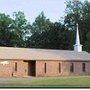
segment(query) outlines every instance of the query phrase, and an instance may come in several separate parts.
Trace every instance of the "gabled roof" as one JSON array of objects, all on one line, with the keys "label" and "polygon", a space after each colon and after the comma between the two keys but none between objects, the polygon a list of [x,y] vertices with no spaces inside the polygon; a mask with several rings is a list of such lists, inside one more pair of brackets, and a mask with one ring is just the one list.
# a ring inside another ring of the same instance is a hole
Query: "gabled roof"
[{"label": "gabled roof", "polygon": [[83,60],[87,61],[90,60],[90,53],[84,52],[85,51],[81,52],[77,52],[68,50],[60,50],[46,49],[40,49],[26,48],[22,48],[8,47],[0,47],[0,59],[13,59],[17,60],[15,59],[22,60]]}]

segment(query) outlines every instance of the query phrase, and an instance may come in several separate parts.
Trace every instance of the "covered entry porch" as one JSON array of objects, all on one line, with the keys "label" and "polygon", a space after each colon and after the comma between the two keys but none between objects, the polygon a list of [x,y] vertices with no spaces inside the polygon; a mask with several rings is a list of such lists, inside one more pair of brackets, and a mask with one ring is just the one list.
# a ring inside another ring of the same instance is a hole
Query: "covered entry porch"
[{"label": "covered entry porch", "polygon": [[27,75],[30,76],[36,76],[36,61],[32,61],[34,60],[30,61],[26,61],[27,63]]}]

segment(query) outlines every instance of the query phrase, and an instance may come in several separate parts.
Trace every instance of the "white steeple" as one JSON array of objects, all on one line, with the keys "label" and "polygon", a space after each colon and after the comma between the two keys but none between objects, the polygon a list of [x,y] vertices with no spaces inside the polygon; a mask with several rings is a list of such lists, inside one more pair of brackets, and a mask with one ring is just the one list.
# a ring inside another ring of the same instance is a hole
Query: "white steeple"
[{"label": "white steeple", "polygon": [[76,41],[74,47],[74,51],[78,52],[82,52],[82,45],[80,43],[79,34],[78,25],[77,23],[77,27],[76,36]]}]

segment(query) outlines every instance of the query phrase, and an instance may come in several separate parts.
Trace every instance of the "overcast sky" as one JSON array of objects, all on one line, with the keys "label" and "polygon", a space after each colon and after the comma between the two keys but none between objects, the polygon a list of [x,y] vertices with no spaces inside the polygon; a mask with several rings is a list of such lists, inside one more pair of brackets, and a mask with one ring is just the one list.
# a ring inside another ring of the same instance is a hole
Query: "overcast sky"
[{"label": "overcast sky", "polygon": [[26,17],[27,20],[28,18],[28,21],[32,22],[35,20],[35,16],[36,17],[41,13],[39,12],[44,11],[45,16],[50,19],[50,20],[54,22],[54,21],[58,21],[60,18],[61,17],[64,15],[65,7],[65,1],[67,0],[0,0],[0,13],[5,13],[11,15],[12,15],[13,12],[22,11],[23,11]]}]

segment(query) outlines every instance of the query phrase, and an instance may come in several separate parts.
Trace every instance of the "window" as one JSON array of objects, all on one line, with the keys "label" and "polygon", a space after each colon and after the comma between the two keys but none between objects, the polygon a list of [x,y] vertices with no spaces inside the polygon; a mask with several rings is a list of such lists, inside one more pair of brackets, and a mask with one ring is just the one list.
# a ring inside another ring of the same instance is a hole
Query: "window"
[{"label": "window", "polygon": [[15,62],[15,71],[17,71],[17,62]]},{"label": "window", "polygon": [[74,72],[74,65],[75,64],[71,63],[70,68],[70,72]]},{"label": "window", "polygon": [[84,62],[83,64],[82,62],[82,71],[85,72],[85,67],[86,67]]},{"label": "window", "polygon": [[44,65],[44,71],[46,74],[46,62]]},{"label": "window", "polygon": [[59,63],[59,74],[61,71],[61,63]]}]

